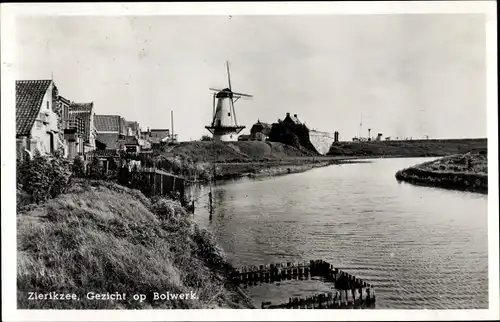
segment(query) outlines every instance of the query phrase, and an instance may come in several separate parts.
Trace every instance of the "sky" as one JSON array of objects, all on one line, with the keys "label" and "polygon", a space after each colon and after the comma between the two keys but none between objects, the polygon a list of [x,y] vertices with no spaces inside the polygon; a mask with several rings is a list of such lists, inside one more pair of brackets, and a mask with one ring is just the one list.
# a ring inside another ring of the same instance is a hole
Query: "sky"
[{"label": "sky", "polygon": [[358,135],[362,118],[362,135],[381,133],[385,136],[400,137],[458,138],[487,136],[485,18],[478,14],[394,14],[390,15],[220,16],[119,16],[114,17],[64,16],[24,17],[16,20],[16,79],[54,79],[61,95],[75,102],[94,102],[96,114],[118,114],[131,121],[138,121],[142,128],[170,128],[170,113],[174,111],[174,131],[181,140],[195,140],[209,133],[204,127],[212,120],[212,95],[208,87],[227,88],[225,61],[230,61],[232,90],[253,95],[253,99],[239,100],[235,105],[237,122],[247,127],[241,134],[247,133],[257,120],[271,123],[284,118],[287,112],[295,114],[311,129],[328,132],[339,131],[341,140],[349,140]]}]

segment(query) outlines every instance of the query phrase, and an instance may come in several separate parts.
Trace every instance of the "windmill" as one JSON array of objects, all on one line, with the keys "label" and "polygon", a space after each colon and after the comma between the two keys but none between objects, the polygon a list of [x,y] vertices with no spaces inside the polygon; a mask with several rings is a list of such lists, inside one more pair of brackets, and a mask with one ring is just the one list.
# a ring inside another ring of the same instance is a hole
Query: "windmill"
[{"label": "windmill", "polygon": [[237,141],[238,135],[245,127],[245,126],[238,125],[234,108],[234,105],[240,98],[245,97],[250,98],[254,96],[235,92],[232,91],[229,67],[229,63],[226,61],[227,74],[229,87],[221,90],[219,89],[210,88],[211,91],[214,91],[213,96],[213,116],[211,125],[205,127],[209,132],[213,134],[213,138],[214,142],[227,141]]}]

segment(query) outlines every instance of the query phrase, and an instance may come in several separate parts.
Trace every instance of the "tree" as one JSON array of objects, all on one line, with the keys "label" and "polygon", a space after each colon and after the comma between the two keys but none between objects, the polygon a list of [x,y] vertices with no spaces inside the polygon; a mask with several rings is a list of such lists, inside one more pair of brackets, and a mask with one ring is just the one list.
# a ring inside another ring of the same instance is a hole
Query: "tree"
[{"label": "tree", "polygon": [[207,135],[203,135],[200,140],[203,141],[212,141],[213,139],[211,136]]}]

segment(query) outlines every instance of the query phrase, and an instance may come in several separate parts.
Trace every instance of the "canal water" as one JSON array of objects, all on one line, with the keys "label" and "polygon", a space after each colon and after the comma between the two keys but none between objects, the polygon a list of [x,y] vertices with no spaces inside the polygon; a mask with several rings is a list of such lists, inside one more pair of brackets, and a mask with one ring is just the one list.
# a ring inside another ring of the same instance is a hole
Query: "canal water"
[{"label": "canal water", "polygon": [[[487,206],[487,195],[418,186],[398,182],[394,176],[397,170],[432,159],[426,158],[380,159],[367,163],[344,164],[315,169],[302,173],[259,179],[243,179],[218,185],[214,191],[215,212],[211,218],[208,213],[208,187],[194,187],[192,193],[199,198],[194,220],[214,233],[231,264],[237,266],[322,259],[374,285],[377,296],[376,309],[488,309]],[[266,300],[271,288],[248,288],[254,303]]]}]

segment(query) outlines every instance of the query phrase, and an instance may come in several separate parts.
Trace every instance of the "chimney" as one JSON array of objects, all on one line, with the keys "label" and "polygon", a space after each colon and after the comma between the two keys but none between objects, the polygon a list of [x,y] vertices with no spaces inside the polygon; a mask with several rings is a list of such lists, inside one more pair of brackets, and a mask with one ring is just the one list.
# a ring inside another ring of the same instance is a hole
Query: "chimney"
[{"label": "chimney", "polygon": [[294,117],[297,118],[297,114],[294,114]]},{"label": "chimney", "polygon": [[287,111],[286,116],[289,117],[290,115],[289,111],[288,113]]}]

